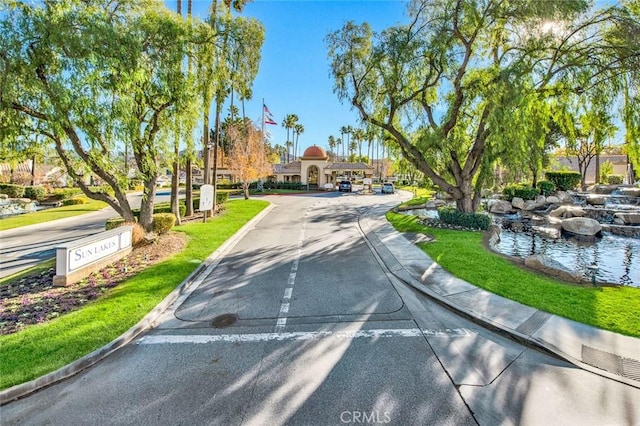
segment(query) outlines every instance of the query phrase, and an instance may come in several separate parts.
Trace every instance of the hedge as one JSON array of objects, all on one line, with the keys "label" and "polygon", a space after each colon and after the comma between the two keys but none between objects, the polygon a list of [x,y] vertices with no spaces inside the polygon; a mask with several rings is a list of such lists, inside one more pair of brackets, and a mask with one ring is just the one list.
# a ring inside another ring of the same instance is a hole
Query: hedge
[{"label": "hedge", "polygon": [[515,197],[521,198],[525,200],[530,200],[534,199],[539,193],[537,189],[525,184],[511,184],[513,185],[508,185],[502,190],[503,194],[508,201],[510,201]]},{"label": "hedge", "polygon": [[62,201],[62,206],[79,205],[86,204],[87,200],[85,198],[81,197],[77,197],[68,199]]},{"label": "hedge", "polygon": [[176,216],[171,213],[157,213],[153,215],[153,219],[152,224],[153,230],[156,234],[161,235],[169,232],[174,225],[176,220]]},{"label": "hedge", "polygon": [[451,207],[442,207],[438,209],[439,219],[444,223],[460,226],[467,228],[485,230],[489,229],[491,222],[491,220],[489,216],[485,214],[475,213],[467,213],[459,211]]},{"label": "hedge", "polygon": [[581,181],[581,175],[579,172],[567,171],[549,171],[545,173],[546,180],[553,182],[558,190],[564,191],[574,189]]},{"label": "hedge", "polygon": [[44,187],[38,186],[28,186],[24,188],[24,196],[33,200],[35,200],[40,201],[44,199],[46,195],[46,191]]},{"label": "hedge", "polygon": [[11,184],[0,184],[0,193],[5,194],[10,198],[20,198],[24,197],[25,191],[25,187],[21,185]]},{"label": "hedge", "polygon": [[58,188],[60,189],[55,189],[53,192],[53,196],[58,200],[63,200],[72,198],[83,194],[82,190],[78,188]]},{"label": "hedge", "polygon": [[623,180],[625,178],[621,175],[607,175],[606,178],[607,183],[611,185],[619,185],[623,183]]},{"label": "hedge", "polygon": [[553,182],[544,180],[546,181],[539,181],[536,186],[539,191],[542,195],[546,196],[554,192],[556,188],[556,186]]}]

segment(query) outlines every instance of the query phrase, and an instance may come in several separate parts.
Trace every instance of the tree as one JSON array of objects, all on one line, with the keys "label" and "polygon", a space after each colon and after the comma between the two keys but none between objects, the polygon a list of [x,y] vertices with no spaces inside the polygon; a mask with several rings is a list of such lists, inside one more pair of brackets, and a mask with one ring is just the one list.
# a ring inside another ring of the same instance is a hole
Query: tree
[{"label": "tree", "polygon": [[251,183],[261,178],[267,177],[272,171],[268,158],[264,141],[264,136],[261,131],[252,126],[231,127],[228,132],[231,143],[228,159],[230,168],[237,172],[237,178],[241,181],[245,199],[249,199],[249,187]]},{"label": "tree", "polygon": [[[299,117],[295,114],[287,114],[283,120],[282,126],[286,128],[287,132],[287,139],[286,144],[288,147],[291,146],[295,148],[294,140],[290,140],[290,130],[294,130],[295,134],[295,127]],[[296,154],[294,149],[293,156],[294,161]],[[290,160],[288,158],[288,163]],[[291,142],[291,145],[288,144]]]},{"label": "tree", "polygon": [[298,141],[300,134],[304,133],[304,127],[301,123],[296,123],[294,127],[295,143],[294,148],[295,156],[297,157],[299,151],[298,147],[299,149]]},{"label": "tree", "polygon": [[[581,1],[546,2],[526,1],[511,2],[487,0],[471,1],[414,0],[409,7],[409,24],[389,28],[375,35],[367,24],[357,25],[351,22],[327,36],[335,93],[354,106],[364,121],[384,130],[393,138],[402,155],[456,201],[457,209],[466,212],[474,212],[480,203],[482,183],[491,170],[491,153],[499,153],[508,141],[495,129],[511,120],[513,111],[560,82],[563,77],[586,67],[597,73],[611,68],[611,45],[605,41],[599,27],[610,20],[610,11],[600,11],[588,16],[586,3]],[[544,25],[552,20],[554,27]]]},{"label": "tree", "polygon": [[[151,230],[153,206],[160,161],[166,149],[170,126],[176,112],[185,108],[194,97],[180,67],[191,40],[187,26],[159,2],[154,0],[128,1],[97,0],[90,4],[68,0],[33,4],[8,3],[9,14],[2,17],[0,25],[3,36],[0,40],[0,109],[11,109],[19,114],[25,124],[28,118],[34,122],[36,131],[52,142],[69,175],[88,197],[108,203],[127,221],[134,221],[135,217],[127,199],[128,179],[113,157],[119,141],[132,148],[135,162],[144,187],[139,222],[147,231]],[[86,180],[94,175],[111,188],[114,194],[90,188]],[[24,125],[21,129],[26,134],[34,130]]]},{"label": "tree", "polygon": [[[602,151],[605,140],[616,132],[616,128],[613,124],[613,119],[609,112],[610,98],[600,91],[589,98],[585,96],[572,96],[563,105],[561,118],[559,125],[565,140],[566,153],[577,158],[579,172],[582,176],[581,181],[582,190],[586,190],[586,173],[591,161]],[[596,182],[598,178],[599,171],[597,167],[596,174]]]},{"label": "tree", "polygon": [[335,153],[335,149],[337,145],[337,143],[335,137],[332,135],[331,134],[328,138],[328,142],[329,152],[331,153],[332,161],[335,161],[336,154]]},{"label": "tree", "polygon": [[[357,147],[358,151],[358,156],[361,157],[362,155],[362,144],[364,140],[365,136],[365,132],[364,129],[360,128],[355,128],[352,132],[352,142],[354,143],[354,147],[356,147]],[[355,148],[353,149],[355,152]]]}]

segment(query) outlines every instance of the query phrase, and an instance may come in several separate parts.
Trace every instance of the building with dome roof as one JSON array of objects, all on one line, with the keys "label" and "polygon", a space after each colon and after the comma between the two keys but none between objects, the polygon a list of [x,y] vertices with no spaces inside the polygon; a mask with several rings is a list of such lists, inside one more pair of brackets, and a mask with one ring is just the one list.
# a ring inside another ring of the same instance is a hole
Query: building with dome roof
[{"label": "building with dome roof", "polygon": [[349,180],[365,178],[372,178],[374,168],[362,162],[329,162],[327,154],[323,148],[314,145],[307,148],[299,159],[284,165],[277,165],[274,170],[275,180],[281,182],[299,182],[303,184],[307,184],[313,187],[324,188],[330,184],[334,187],[343,179]]}]

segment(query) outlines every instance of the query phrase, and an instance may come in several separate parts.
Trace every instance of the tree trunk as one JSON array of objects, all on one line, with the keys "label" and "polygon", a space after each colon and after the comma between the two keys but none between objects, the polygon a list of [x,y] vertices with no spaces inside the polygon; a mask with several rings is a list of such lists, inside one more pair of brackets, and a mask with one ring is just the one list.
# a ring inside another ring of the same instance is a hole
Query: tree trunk
[{"label": "tree trunk", "polygon": [[175,215],[176,219],[176,225],[180,225],[181,221],[179,209],[179,175],[180,171],[178,159],[176,158],[173,163],[171,185],[171,194],[170,198],[171,212]]},{"label": "tree trunk", "polygon": [[140,225],[144,228],[146,232],[153,232],[153,207],[155,196],[157,180],[157,177],[155,177],[144,183],[143,195],[141,200],[140,215],[139,221]]},{"label": "tree trunk", "polygon": [[249,188],[250,184],[248,183],[243,183],[243,185],[244,199],[247,200],[249,199]]},{"label": "tree trunk", "polygon": [[193,188],[192,184],[193,180],[192,170],[193,164],[192,166],[192,161],[189,157],[186,161],[186,189],[185,199],[186,207],[185,216],[189,217],[194,215],[193,206]]},{"label": "tree trunk", "polygon": [[36,178],[35,168],[36,162],[36,157],[35,154],[32,158],[31,173],[31,186],[35,186]]},{"label": "tree trunk", "polygon": [[212,211],[215,212],[217,208],[217,154],[219,141],[220,129],[220,114],[222,105],[221,100],[221,95],[218,95],[216,103],[215,131],[214,139],[213,154],[213,174],[212,178],[213,190],[213,207]]},{"label": "tree trunk", "polygon": [[204,171],[203,176],[204,184],[210,184],[210,171],[209,138],[209,108],[208,106],[204,108],[203,125],[203,153]]},{"label": "tree trunk", "polygon": [[174,158],[172,168],[171,190],[170,199],[171,212],[173,213],[176,218],[176,225],[180,225],[181,221],[179,209],[179,175],[180,171],[179,162],[179,142],[177,137],[174,143]]}]

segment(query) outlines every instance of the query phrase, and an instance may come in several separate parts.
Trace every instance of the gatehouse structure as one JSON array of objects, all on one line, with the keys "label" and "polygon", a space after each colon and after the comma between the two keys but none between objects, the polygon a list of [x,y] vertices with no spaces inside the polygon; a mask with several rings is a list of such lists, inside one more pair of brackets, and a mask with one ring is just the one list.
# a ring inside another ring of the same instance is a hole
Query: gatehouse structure
[{"label": "gatehouse structure", "polygon": [[275,167],[274,173],[276,181],[283,182],[298,182],[314,187],[324,188],[328,184],[336,185],[342,180],[359,180],[373,177],[374,168],[363,162],[330,162],[325,151],[320,147],[313,145],[305,150],[302,156],[297,160],[284,165],[279,165]]}]

